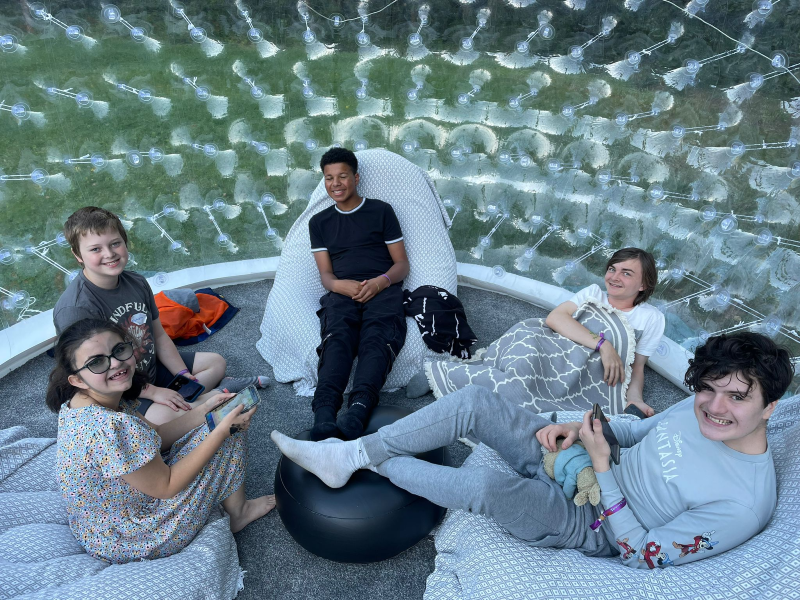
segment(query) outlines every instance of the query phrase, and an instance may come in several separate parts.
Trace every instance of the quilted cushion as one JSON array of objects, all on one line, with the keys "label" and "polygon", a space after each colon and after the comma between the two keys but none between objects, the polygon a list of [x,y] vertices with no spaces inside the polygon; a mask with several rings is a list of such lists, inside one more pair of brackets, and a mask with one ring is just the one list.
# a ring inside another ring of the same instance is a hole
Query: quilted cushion
[{"label": "quilted cushion", "polygon": [[[325,293],[311,250],[308,227],[310,217],[333,204],[321,180],[302,215],[296,220],[285,239],[278,268],[261,326],[262,337],[257,344],[258,351],[272,365],[276,379],[282,382],[295,382],[295,390],[300,395],[312,395],[316,384],[318,358],[315,350],[320,342],[320,328],[316,312],[319,308],[319,299]],[[403,287],[412,290],[422,285],[436,285],[456,294],[457,277],[455,255],[447,233],[450,220],[430,178],[424,171],[399,155],[380,149],[370,149],[358,153],[360,181],[358,192],[361,196],[379,199],[391,204],[400,222],[411,269]],[[420,371],[425,357],[438,355],[428,350],[415,323],[409,318],[406,340],[385,385],[386,390],[405,386],[413,375]]]},{"label": "quilted cushion", "polygon": [[[624,567],[617,558],[589,558],[574,550],[557,550],[531,547],[519,541],[490,519],[461,511],[450,511],[436,535],[437,554],[434,571],[427,580],[425,600],[451,600],[465,598],[492,600],[523,598],[618,600],[622,598],[657,598],[665,600],[696,598],[749,600],[800,598],[800,537],[797,532],[800,521],[800,395],[780,401],[768,427],[768,437],[776,468],[778,488],[778,504],[772,519],[763,531],[740,546],[720,555],[678,567],[647,571]],[[463,464],[470,466],[486,466],[510,473],[515,472],[492,450],[481,444]]]}]

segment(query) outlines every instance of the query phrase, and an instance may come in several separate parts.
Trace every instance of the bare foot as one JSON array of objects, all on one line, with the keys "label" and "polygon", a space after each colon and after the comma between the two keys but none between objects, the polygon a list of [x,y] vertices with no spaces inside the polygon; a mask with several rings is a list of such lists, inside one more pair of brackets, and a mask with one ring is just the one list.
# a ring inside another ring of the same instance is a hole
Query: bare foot
[{"label": "bare foot", "polygon": [[245,501],[241,511],[238,515],[230,514],[230,528],[233,533],[237,533],[253,521],[262,517],[269,513],[274,508],[276,503],[274,495],[268,495]]}]

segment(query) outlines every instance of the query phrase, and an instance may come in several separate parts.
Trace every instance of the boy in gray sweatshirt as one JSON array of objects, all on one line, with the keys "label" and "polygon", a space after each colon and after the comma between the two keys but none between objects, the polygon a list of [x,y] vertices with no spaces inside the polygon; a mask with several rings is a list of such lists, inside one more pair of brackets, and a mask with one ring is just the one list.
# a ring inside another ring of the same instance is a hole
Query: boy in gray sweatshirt
[{"label": "boy in gray sweatshirt", "polygon": [[[372,434],[350,442],[329,443],[299,442],[274,431],[272,437],[286,456],[333,487],[342,487],[357,468],[369,468],[390,479],[394,484],[439,505],[488,515],[517,537],[534,546],[577,549],[591,556],[620,556],[626,566],[649,569],[682,564],[724,552],[746,541],[765,527],[776,506],[776,481],[772,455],[767,445],[766,422],[791,381],[793,370],[788,352],[761,334],[743,332],[713,337],[697,350],[684,379],[694,396],[647,420],[611,424],[622,449],[619,465],[610,465],[610,449],[598,420],[592,421],[588,411],[582,422],[555,424],[475,385],[463,388]],[[601,489],[601,505],[576,507],[543,471],[541,446],[552,452],[559,437],[565,449],[580,439],[589,455]],[[448,468],[416,459],[415,454],[446,445],[470,432],[499,453],[522,477],[483,468]]]}]

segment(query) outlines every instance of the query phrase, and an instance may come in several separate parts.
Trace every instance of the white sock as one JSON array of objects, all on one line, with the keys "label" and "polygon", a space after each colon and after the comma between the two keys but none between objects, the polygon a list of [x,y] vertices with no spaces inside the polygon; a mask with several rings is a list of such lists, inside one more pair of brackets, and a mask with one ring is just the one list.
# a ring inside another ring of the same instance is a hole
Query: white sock
[{"label": "white sock", "polygon": [[344,442],[335,438],[331,438],[320,442],[313,442],[296,440],[276,431],[272,431],[271,438],[285,456],[306,470],[317,476],[328,486],[332,488],[338,488],[344,486],[354,472],[370,465],[361,439]]}]

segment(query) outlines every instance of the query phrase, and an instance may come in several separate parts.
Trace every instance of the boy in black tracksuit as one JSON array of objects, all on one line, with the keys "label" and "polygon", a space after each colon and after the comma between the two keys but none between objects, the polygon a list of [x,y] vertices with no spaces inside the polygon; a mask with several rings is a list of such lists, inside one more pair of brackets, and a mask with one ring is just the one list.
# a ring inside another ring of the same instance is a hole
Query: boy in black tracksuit
[{"label": "boy in black tracksuit", "polygon": [[[318,381],[312,405],[315,416],[310,438],[317,440],[335,437],[339,430],[347,440],[360,437],[374,405],[378,403],[379,393],[405,340],[406,326],[403,304],[402,283],[410,270],[399,222],[391,206],[379,200],[362,198],[355,192],[359,180],[357,158],[351,151],[334,147],[323,155],[320,164],[324,174],[326,190],[336,204],[311,217],[309,224],[311,246],[323,285],[328,292],[320,301],[321,343],[319,347]],[[336,418],[356,355],[358,362],[346,412]]]}]

